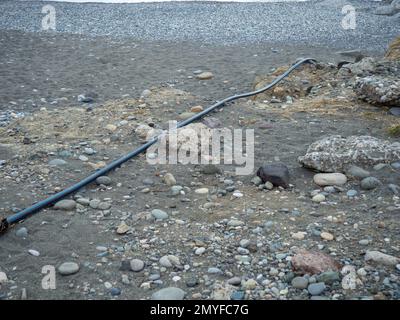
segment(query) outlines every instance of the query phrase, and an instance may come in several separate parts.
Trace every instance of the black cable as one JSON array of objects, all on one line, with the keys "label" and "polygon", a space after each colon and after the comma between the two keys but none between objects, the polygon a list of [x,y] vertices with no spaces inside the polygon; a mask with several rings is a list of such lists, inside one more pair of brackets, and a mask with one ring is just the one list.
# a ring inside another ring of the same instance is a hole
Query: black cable
[{"label": "black cable", "polygon": [[[160,136],[152,138],[152,139],[138,148],[120,158],[115,160],[103,168],[97,171],[75,184],[25,209],[4,219],[0,223],[0,234],[8,229],[9,226],[16,223],[53,204],[67,196],[77,191],[83,187],[95,181],[99,177],[118,167],[125,162],[143,152],[151,146],[156,143]],[[286,72],[279,76],[272,82],[268,85],[258,90],[250,92],[235,95],[218,102],[193,116],[181,122],[177,123],[177,128],[183,127],[201,118],[212,111],[228,102],[238,99],[256,95],[270,89],[290,74],[290,73],[301,65],[307,62],[315,62],[315,60],[311,58],[306,58],[300,60],[290,67]]]}]

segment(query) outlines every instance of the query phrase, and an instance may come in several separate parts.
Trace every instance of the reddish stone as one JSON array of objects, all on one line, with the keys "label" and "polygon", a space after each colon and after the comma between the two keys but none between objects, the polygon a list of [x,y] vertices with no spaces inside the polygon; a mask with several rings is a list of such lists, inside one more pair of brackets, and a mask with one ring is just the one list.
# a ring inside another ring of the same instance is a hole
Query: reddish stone
[{"label": "reddish stone", "polygon": [[294,270],[303,274],[307,273],[310,274],[317,274],[322,272],[331,271],[339,271],[341,268],[341,264],[335,260],[330,256],[320,252],[314,251],[301,250],[291,259],[292,266]]}]

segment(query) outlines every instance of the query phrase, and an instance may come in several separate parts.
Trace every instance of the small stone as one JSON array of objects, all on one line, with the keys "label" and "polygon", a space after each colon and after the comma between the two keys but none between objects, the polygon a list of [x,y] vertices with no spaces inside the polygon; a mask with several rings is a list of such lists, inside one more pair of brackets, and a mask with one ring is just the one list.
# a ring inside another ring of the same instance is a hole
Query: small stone
[{"label": "small stone", "polygon": [[80,160],[84,162],[86,162],[90,159],[89,158],[83,155],[81,155],[77,158]]},{"label": "small stone", "polygon": [[203,72],[199,74],[196,77],[197,79],[202,80],[208,80],[213,78],[213,73],[209,72]]},{"label": "small stone", "polygon": [[334,238],[334,237],[331,233],[325,232],[321,232],[320,237],[321,235],[321,238],[328,241],[332,241]]},{"label": "small stone", "polygon": [[370,172],[360,167],[352,165],[353,166],[350,166],[346,172],[346,173],[348,176],[360,179],[366,178],[366,177],[370,176]]},{"label": "small stone", "polygon": [[324,202],[326,199],[326,198],[323,194],[319,193],[321,194],[318,194],[312,197],[312,201],[318,203]]},{"label": "small stone", "polygon": [[155,300],[183,300],[184,297],[186,293],[182,289],[174,287],[167,287],[155,292],[150,299]]},{"label": "small stone", "polygon": [[308,279],[304,277],[294,277],[291,283],[294,288],[299,289],[306,289],[308,285]]},{"label": "small stone", "polygon": [[268,181],[272,183],[275,186],[280,186],[286,189],[289,185],[289,171],[286,165],[282,163],[274,163],[272,164],[268,164],[263,166],[258,169],[257,174],[262,180],[264,183]]},{"label": "small stone", "polygon": [[164,211],[159,209],[156,209],[152,210],[151,214],[155,219],[159,220],[163,220],[168,218],[168,214]]},{"label": "small stone", "polygon": [[360,245],[367,245],[371,242],[367,239],[363,239],[358,242]]},{"label": "small stone", "polygon": [[351,197],[355,197],[357,195],[357,191],[352,189],[350,190],[348,190],[346,194],[347,196],[351,198]]},{"label": "small stone", "polygon": [[61,166],[66,164],[68,163],[64,160],[60,159],[54,159],[48,162],[50,163],[47,163],[51,166]]},{"label": "small stone", "polygon": [[241,284],[241,278],[239,277],[232,277],[234,278],[231,278],[226,282],[231,285],[237,286]]},{"label": "small stone", "polygon": [[291,263],[294,270],[299,272],[312,274],[316,274],[321,273],[327,271],[339,271],[341,265],[330,256],[325,254],[321,252],[315,251],[299,250],[299,252],[292,257]]},{"label": "small stone", "polygon": [[115,287],[111,288],[110,293],[112,296],[119,296],[121,293],[121,289],[117,288],[113,288]]},{"label": "small stone", "polygon": [[322,282],[327,284],[331,284],[335,282],[340,281],[340,276],[339,272],[331,271],[327,271],[322,273],[316,277],[318,282]]},{"label": "small stone", "polygon": [[127,233],[130,229],[130,227],[124,222],[122,222],[117,228],[116,233],[117,231],[117,234],[121,235]]},{"label": "small stone", "polygon": [[297,240],[303,240],[305,237],[306,233],[304,232],[297,232],[292,234],[292,238],[296,239]]},{"label": "small stone", "polygon": [[58,272],[62,275],[67,276],[65,275],[70,275],[74,274],[78,272],[80,268],[78,264],[74,262],[65,262],[58,267]]},{"label": "small stone", "polygon": [[207,194],[209,192],[208,188],[199,188],[195,190],[195,193],[200,194]]},{"label": "small stone", "polygon": [[317,296],[321,294],[326,288],[325,284],[322,282],[318,282],[320,283],[314,283],[309,285],[308,288],[308,292],[313,296]]},{"label": "small stone", "polygon": [[112,124],[107,124],[105,127],[105,129],[111,132],[115,132],[117,130],[117,126]]},{"label": "small stone", "polygon": [[106,186],[111,185],[112,181],[110,180],[112,179],[107,176],[101,176],[96,179],[96,183],[99,185],[104,185]]},{"label": "small stone", "polygon": [[139,272],[143,270],[145,266],[145,264],[142,260],[138,259],[132,259],[130,262],[130,269],[135,272]]},{"label": "small stone", "polygon": [[398,195],[400,195],[400,186],[393,184],[389,184],[388,186],[389,190],[393,192],[393,194]]},{"label": "small stone", "polygon": [[179,115],[179,119],[184,120],[188,119],[194,116],[195,114],[196,116],[196,113],[190,112],[184,112]]},{"label": "small stone", "polygon": [[15,234],[16,234],[17,237],[23,238],[27,238],[28,234],[28,232],[27,228],[23,227],[22,227],[18,229]]},{"label": "small stone", "polygon": [[201,106],[193,106],[192,108],[191,106],[190,112],[197,113],[201,112],[202,110],[203,112],[203,107]]},{"label": "small stone", "polygon": [[196,256],[197,255],[201,255],[207,250],[203,247],[199,247],[201,248],[197,248],[195,251]]},{"label": "small stone", "polygon": [[383,169],[388,167],[389,166],[385,163],[378,163],[380,164],[376,164],[373,168],[375,171],[379,171]]},{"label": "small stone", "polygon": [[173,186],[176,185],[176,180],[174,176],[170,173],[166,173],[163,178],[165,183],[169,186]]},{"label": "small stone", "polygon": [[343,185],[347,182],[347,178],[344,174],[340,173],[321,173],[314,175],[313,179],[315,184],[319,185],[320,186],[338,186]]},{"label": "small stone", "polygon": [[268,190],[272,190],[274,187],[274,186],[271,182],[267,181],[266,183],[265,181],[264,188]]},{"label": "small stone", "polygon": [[28,251],[30,255],[31,253],[31,255],[36,257],[40,256],[40,254],[37,250],[29,249]]},{"label": "small stone", "polygon": [[56,210],[60,210],[69,211],[74,210],[76,207],[76,202],[73,200],[69,199],[65,199],[56,203],[53,208]]},{"label": "small stone", "polygon": [[259,186],[262,182],[262,179],[260,177],[256,176],[251,179],[251,184],[252,182],[255,186]]},{"label": "small stone", "polygon": [[5,284],[8,280],[6,273],[2,272],[0,272],[0,285],[3,284]]},{"label": "small stone", "polygon": [[256,280],[252,279],[248,279],[248,280],[244,282],[243,287],[246,290],[254,290],[257,286],[258,284]]},{"label": "small stone", "polygon": [[207,272],[210,274],[222,274],[223,272],[218,268],[214,267],[210,267]]},{"label": "small stone", "polygon": [[371,190],[376,188],[381,185],[382,185],[381,181],[374,177],[366,177],[368,178],[364,178],[361,182],[360,185],[363,190]]},{"label": "small stone", "polygon": [[399,263],[400,263],[400,259],[391,255],[386,254],[378,251],[367,251],[364,257],[365,261],[371,261],[380,264],[390,266],[394,266]]},{"label": "small stone", "polygon": [[241,291],[236,291],[232,292],[231,297],[230,295],[231,300],[244,300],[245,296],[245,292],[240,290]]},{"label": "small stone", "polygon": [[161,257],[159,261],[160,265],[166,268],[171,268],[175,266],[179,266],[181,265],[178,257],[177,257],[173,255],[166,255],[162,257]]}]

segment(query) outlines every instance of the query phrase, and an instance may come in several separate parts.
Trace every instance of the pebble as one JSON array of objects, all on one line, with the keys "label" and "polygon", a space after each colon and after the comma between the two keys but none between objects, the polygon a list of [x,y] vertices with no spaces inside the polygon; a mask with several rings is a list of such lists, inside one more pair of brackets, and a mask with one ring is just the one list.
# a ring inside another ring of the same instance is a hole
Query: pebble
[{"label": "pebble", "polygon": [[180,264],[179,258],[173,255],[166,255],[162,257],[161,257],[159,261],[160,265],[164,267],[169,268],[176,266],[179,266]]},{"label": "pebble", "polygon": [[328,241],[332,241],[334,238],[334,237],[331,233],[325,232],[321,232],[320,237],[321,235],[321,238]]},{"label": "pebble", "polygon": [[379,171],[387,167],[388,165],[384,163],[381,163],[376,165],[372,168],[376,171]]},{"label": "pebble", "polygon": [[318,194],[312,197],[312,201],[318,203],[320,203],[326,200],[326,198],[323,194],[319,193],[321,194]]},{"label": "pebble", "polygon": [[357,195],[357,191],[352,189],[350,190],[348,190],[346,194],[347,194],[348,197],[353,197]]},{"label": "pebble", "polygon": [[142,260],[138,259],[132,259],[130,262],[130,269],[135,272],[139,272],[143,270],[145,266],[145,264]]},{"label": "pebble", "polygon": [[231,278],[226,282],[231,285],[237,286],[241,284],[241,278],[239,277],[233,277]]},{"label": "pebble", "polygon": [[31,253],[31,255],[36,257],[40,256],[40,254],[37,250],[29,249],[28,251],[30,255]]},{"label": "pebble", "polygon": [[70,275],[74,274],[78,272],[80,268],[78,264],[74,262],[63,262],[58,268],[58,272],[62,275]]},{"label": "pebble", "polygon": [[174,176],[173,177],[172,173],[167,173],[165,174],[163,179],[165,183],[169,186],[173,186],[176,185],[176,180]]},{"label": "pebble", "polygon": [[151,299],[154,300],[183,300],[183,297],[184,299],[186,293],[182,289],[174,287],[168,287],[157,291],[153,293]]},{"label": "pebble", "polygon": [[315,184],[316,184],[320,186],[334,186],[334,185],[338,186],[343,185],[347,182],[347,178],[344,174],[340,173],[321,173],[314,175],[313,179]]},{"label": "pebble", "polygon": [[213,73],[211,72],[203,72],[199,74],[196,77],[197,79],[202,80],[208,80],[213,78]]},{"label": "pebble", "polygon": [[124,222],[122,222],[117,228],[116,232],[121,235],[127,233],[130,229],[130,227]]},{"label": "pebble", "polygon": [[23,238],[27,238],[28,234],[28,232],[27,228],[23,227],[22,227],[18,229],[15,234],[16,234],[17,237]]},{"label": "pebble", "polygon": [[369,176],[370,176],[370,172],[360,167],[352,165],[352,166],[348,167],[350,168],[346,171],[346,174],[352,177],[358,178],[361,179],[365,178]]},{"label": "pebble", "polygon": [[252,183],[256,186],[260,186],[258,185],[262,184],[262,179],[260,177],[256,176],[251,179],[251,183]]},{"label": "pebble", "polygon": [[337,281],[340,281],[340,277],[339,272],[331,271],[327,271],[320,274],[316,277],[318,282],[322,282],[327,284],[331,284]]},{"label": "pebble", "polygon": [[121,289],[113,287],[112,289],[111,287],[110,294],[113,296],[119,296],[121,293]]},{"label": "pebble", "polygon": [[163,220],[168,218],[168,214],[164,211],[159,209],[156,209],[152,210],[151,214],[155,219],[159,220]]},{"label": "pebble", "polygon": [[200,194],[207,194],[209,192],[208,188],[199,188],[195,190],[195,193]]},{"label": "pebble", "polygon": [[197,113],[201,112],[202,110],[203,112],[203,107],[201,106],[193,106],[192,108],[191,106],[190,112]]},{"label": "pebble", "polygon": [[66,164],[68,163],[64,160],[60,159],[54,159],[50,161],[47,163],[51,166],[61,166]]},{"label": "pebble", "polygon": [[5,284],[8,280],[6,273],[2,272],[0,272],[0,285],[3,284]]},{"label": "pebble", "polygon": [[231,296],[231,300],[244,300],[245,296],[245,292],[243,291],[236,291],[232,292]]},{"label": "pebble", "polygon": [[305,237],[306,233],[304,232],[297,232],[292,234],[292,238],[296,239],[297,240],[303,240]]},{"label": "pebble", "polygon": [[221,270],[218,268],[214,267],[210,267],[207,272],[210,274],[221,274],[223,273],[222,270]]},{"label": "pebble", "polygon": [[254,290],[257,286],[258,284],[256,280],[252,279],[248,279],[248,280],[244,282],[243,287],[244,289],[249,290]]},{"label": "pebble", "polygon": [[53,208],[56,210],[60,210],[69,211],[74,210],[76,207],[76,202],[73,200],[69,199],[65,199],[56,203]]},{"label": "pebble", "polygon": [[361,180],[361,181],[360,185],[363,190],[372,190],[383,184],[377,178],[373,177],[368,177]]},{"label": "pebble", "polygon": [[291,283],[294,288],[299,289],[306,289],[308,285],[308,279],[304,277],[296,277],[294,278],[293,278]]},{"label": "pebble", "polygon": [[100,184],[107,186],[111,185],[112,179],[107,176],[101,176],[96,179],[96,183],[99,185],[102,185]]},{"label": "pebble", "polygon": [[195,251],[196,256],[197,255],[201,255],[207,250],[203,247],[199,247],[201,248],[197,248]]},{"label": "pebble", "polygon": [[313,283],[308,286],[308,292],[313,296],[317,296],[321,294],[326,288],[325,284],[323,282],[319,282],[317,283]]},{"label": "pebble", "polygon": [[365,261],[371,261],[376,263],[390,266],[394,266],[399,263],[400,263],[400,259],[391,255],[386,254],[378,251],[367,251],[364,257]]}]

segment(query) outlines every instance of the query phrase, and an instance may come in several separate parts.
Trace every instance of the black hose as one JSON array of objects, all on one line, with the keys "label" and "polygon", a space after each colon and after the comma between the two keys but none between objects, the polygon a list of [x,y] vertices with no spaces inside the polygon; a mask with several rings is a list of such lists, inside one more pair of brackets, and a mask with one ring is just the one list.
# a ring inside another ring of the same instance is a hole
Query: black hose
[{"label": "black hose", "polygon": [[[152,138],[152,139],[138,148],[120,158],[115,160],[103,168],[97,171],[75,184],[25,209],[2,220],[0,224],[0,233],[6,231],[10,225],[14,224],[22,220],[46,207],[53,204],[67,196],[77,191],[83,187],[95,181],[99,177],[118,167],[125,162],[143,152],[151,146],[156,143],[160,136]],[[228,102],[238,99],[256,95],[270,89],[290,74],[294,70],[304,63],[309,62],[315,62],[315,60],[310,58],[306,58],[300,60],[290,67],[286,72],[279,76],[272,82],[268,85],[258,90],[250,92],[235,95],[218,102],[193,116],[181,122],[177,123],[177,128],[183,127],[201,118],[212,111]]]}]

